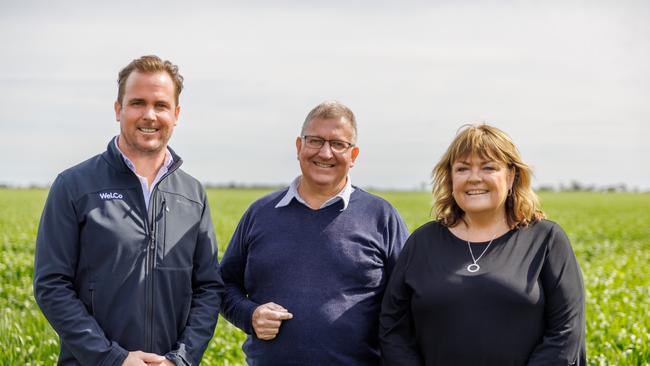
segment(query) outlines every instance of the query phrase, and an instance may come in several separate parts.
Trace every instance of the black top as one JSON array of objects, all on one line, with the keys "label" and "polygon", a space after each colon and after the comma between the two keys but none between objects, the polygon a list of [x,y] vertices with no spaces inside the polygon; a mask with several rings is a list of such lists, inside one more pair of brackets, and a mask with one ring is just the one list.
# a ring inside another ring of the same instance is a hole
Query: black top
[{"label": "black top", "polygon": [[[585,365],[585,295],[581,273],[567,236],[557,224],[544,220],[526,227],[510,231],[495,239],[478,262],[481,269],[474,273],[468,271],[467,266],[472,263],[467,242],[458,238],[438,222],[430,222],[417,229],[409,238],[390,279],[383,301],[380,319],[380,339],[385,365]],[[481,254],[489,243],[471,243],[475,259]]]}]

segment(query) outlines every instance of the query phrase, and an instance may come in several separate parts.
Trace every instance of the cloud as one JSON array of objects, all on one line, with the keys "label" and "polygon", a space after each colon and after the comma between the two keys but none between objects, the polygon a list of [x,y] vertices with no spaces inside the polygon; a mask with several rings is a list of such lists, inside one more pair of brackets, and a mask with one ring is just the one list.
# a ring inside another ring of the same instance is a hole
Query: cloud
[{"label": "cloud", "polygon": [[[537,170],[537,184],[555,184],[575,179],[604,185],[622,182],[641,187],[650,187],[650,171],[639,168],[650,156],[642,136],[649,136],[650,59],[649,28],[650,5],[645,2],[452,2],[300,2],[294,1],[236,4],[224,2],[115,2],[96,4],[78,1],[37,4],[29,1],[7,4],[0,16],[0,39],[8,56],[0,60],[0,155],[17,157],[5,175],[19,181],[50,181],[57,171],[102,150],[117,129],[112,110],[118,69],[141,54],[156,53],[179,64],[186,81],[180,123],[172,142],[186,160],[186,167],[202,181],[288,182],[298,173],[292,144],[306,112],[323,99],[337,99],[349,105],[358,114],[362,155],[352,173],[356,184],[383,187],[413,188],[428,180],[430,169],[462,124],[483,121],[492,123],[511,134],[524,155]],[[36,163],[34,155],[43,168],[25,169]]]}]

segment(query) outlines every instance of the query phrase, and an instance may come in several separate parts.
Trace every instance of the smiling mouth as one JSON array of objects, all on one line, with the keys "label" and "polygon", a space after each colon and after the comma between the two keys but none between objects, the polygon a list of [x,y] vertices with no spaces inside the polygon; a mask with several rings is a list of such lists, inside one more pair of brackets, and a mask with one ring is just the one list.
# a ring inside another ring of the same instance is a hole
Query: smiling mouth
[{"label": "smiling mouth", "polygon": [[466,192],[467,195],[479,195],[484,194],[489,192],[486,190],[471,190]]},{"label": "smiling mouth", "polygon": [[158,131],[158,129],[154,128],[137,127],[140,132],[147,133],[154,133]]},{"label": "smiling mouth", "polygon": [[312,162],[317,166],[323,168],[330,168],[334,167],[334,164],[329,164],[317,162]]}]

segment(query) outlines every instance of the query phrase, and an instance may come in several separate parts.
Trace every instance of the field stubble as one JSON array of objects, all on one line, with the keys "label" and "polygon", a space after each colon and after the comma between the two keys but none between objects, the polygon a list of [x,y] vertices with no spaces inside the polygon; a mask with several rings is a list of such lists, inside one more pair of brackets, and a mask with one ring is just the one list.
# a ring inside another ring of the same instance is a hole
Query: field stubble
[{"label": "field stubble", "polygon": [[[583,271],[587,293],[587,346],[590,365],[650,365],[650,210],[650,194],[547,193],[542,195],[543,206],[549,218],[562,226],[569,236]],[[39,217],[47,194],[46,190],[15,190],[1,189],[0,194],[0,292],[2,296],[0,300],[0,344],[1,354],[0,365],[50,365],[55,363],[58,350],[58,338],[38,309],[33,299],[32,286],[34,244]],[[210,190],[208,193],[221,255],[241,216],[251,202],[267,192],[259,190]],[[244,364],[241,346],[246,336],[221,318],[203,361],[203,365],[237,365]],[[397,208],[411,231],[430,219],[430,196],[426,193],[412,192],[379,193]]]}]

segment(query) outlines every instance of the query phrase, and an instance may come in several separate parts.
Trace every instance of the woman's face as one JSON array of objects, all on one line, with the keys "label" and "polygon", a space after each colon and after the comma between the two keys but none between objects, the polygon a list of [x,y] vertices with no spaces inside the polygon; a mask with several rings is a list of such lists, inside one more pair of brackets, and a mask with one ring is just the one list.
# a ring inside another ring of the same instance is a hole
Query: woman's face
[{"label": "woman's face", "polygon": [[505,203],[509,189],[512,185],[515,172],[502,162],[482,158],[477,155],[471,155],[460,159],[453,163],[451,172],[453,195],[456,202],[466,215],[487,214],[505,214]]}]

